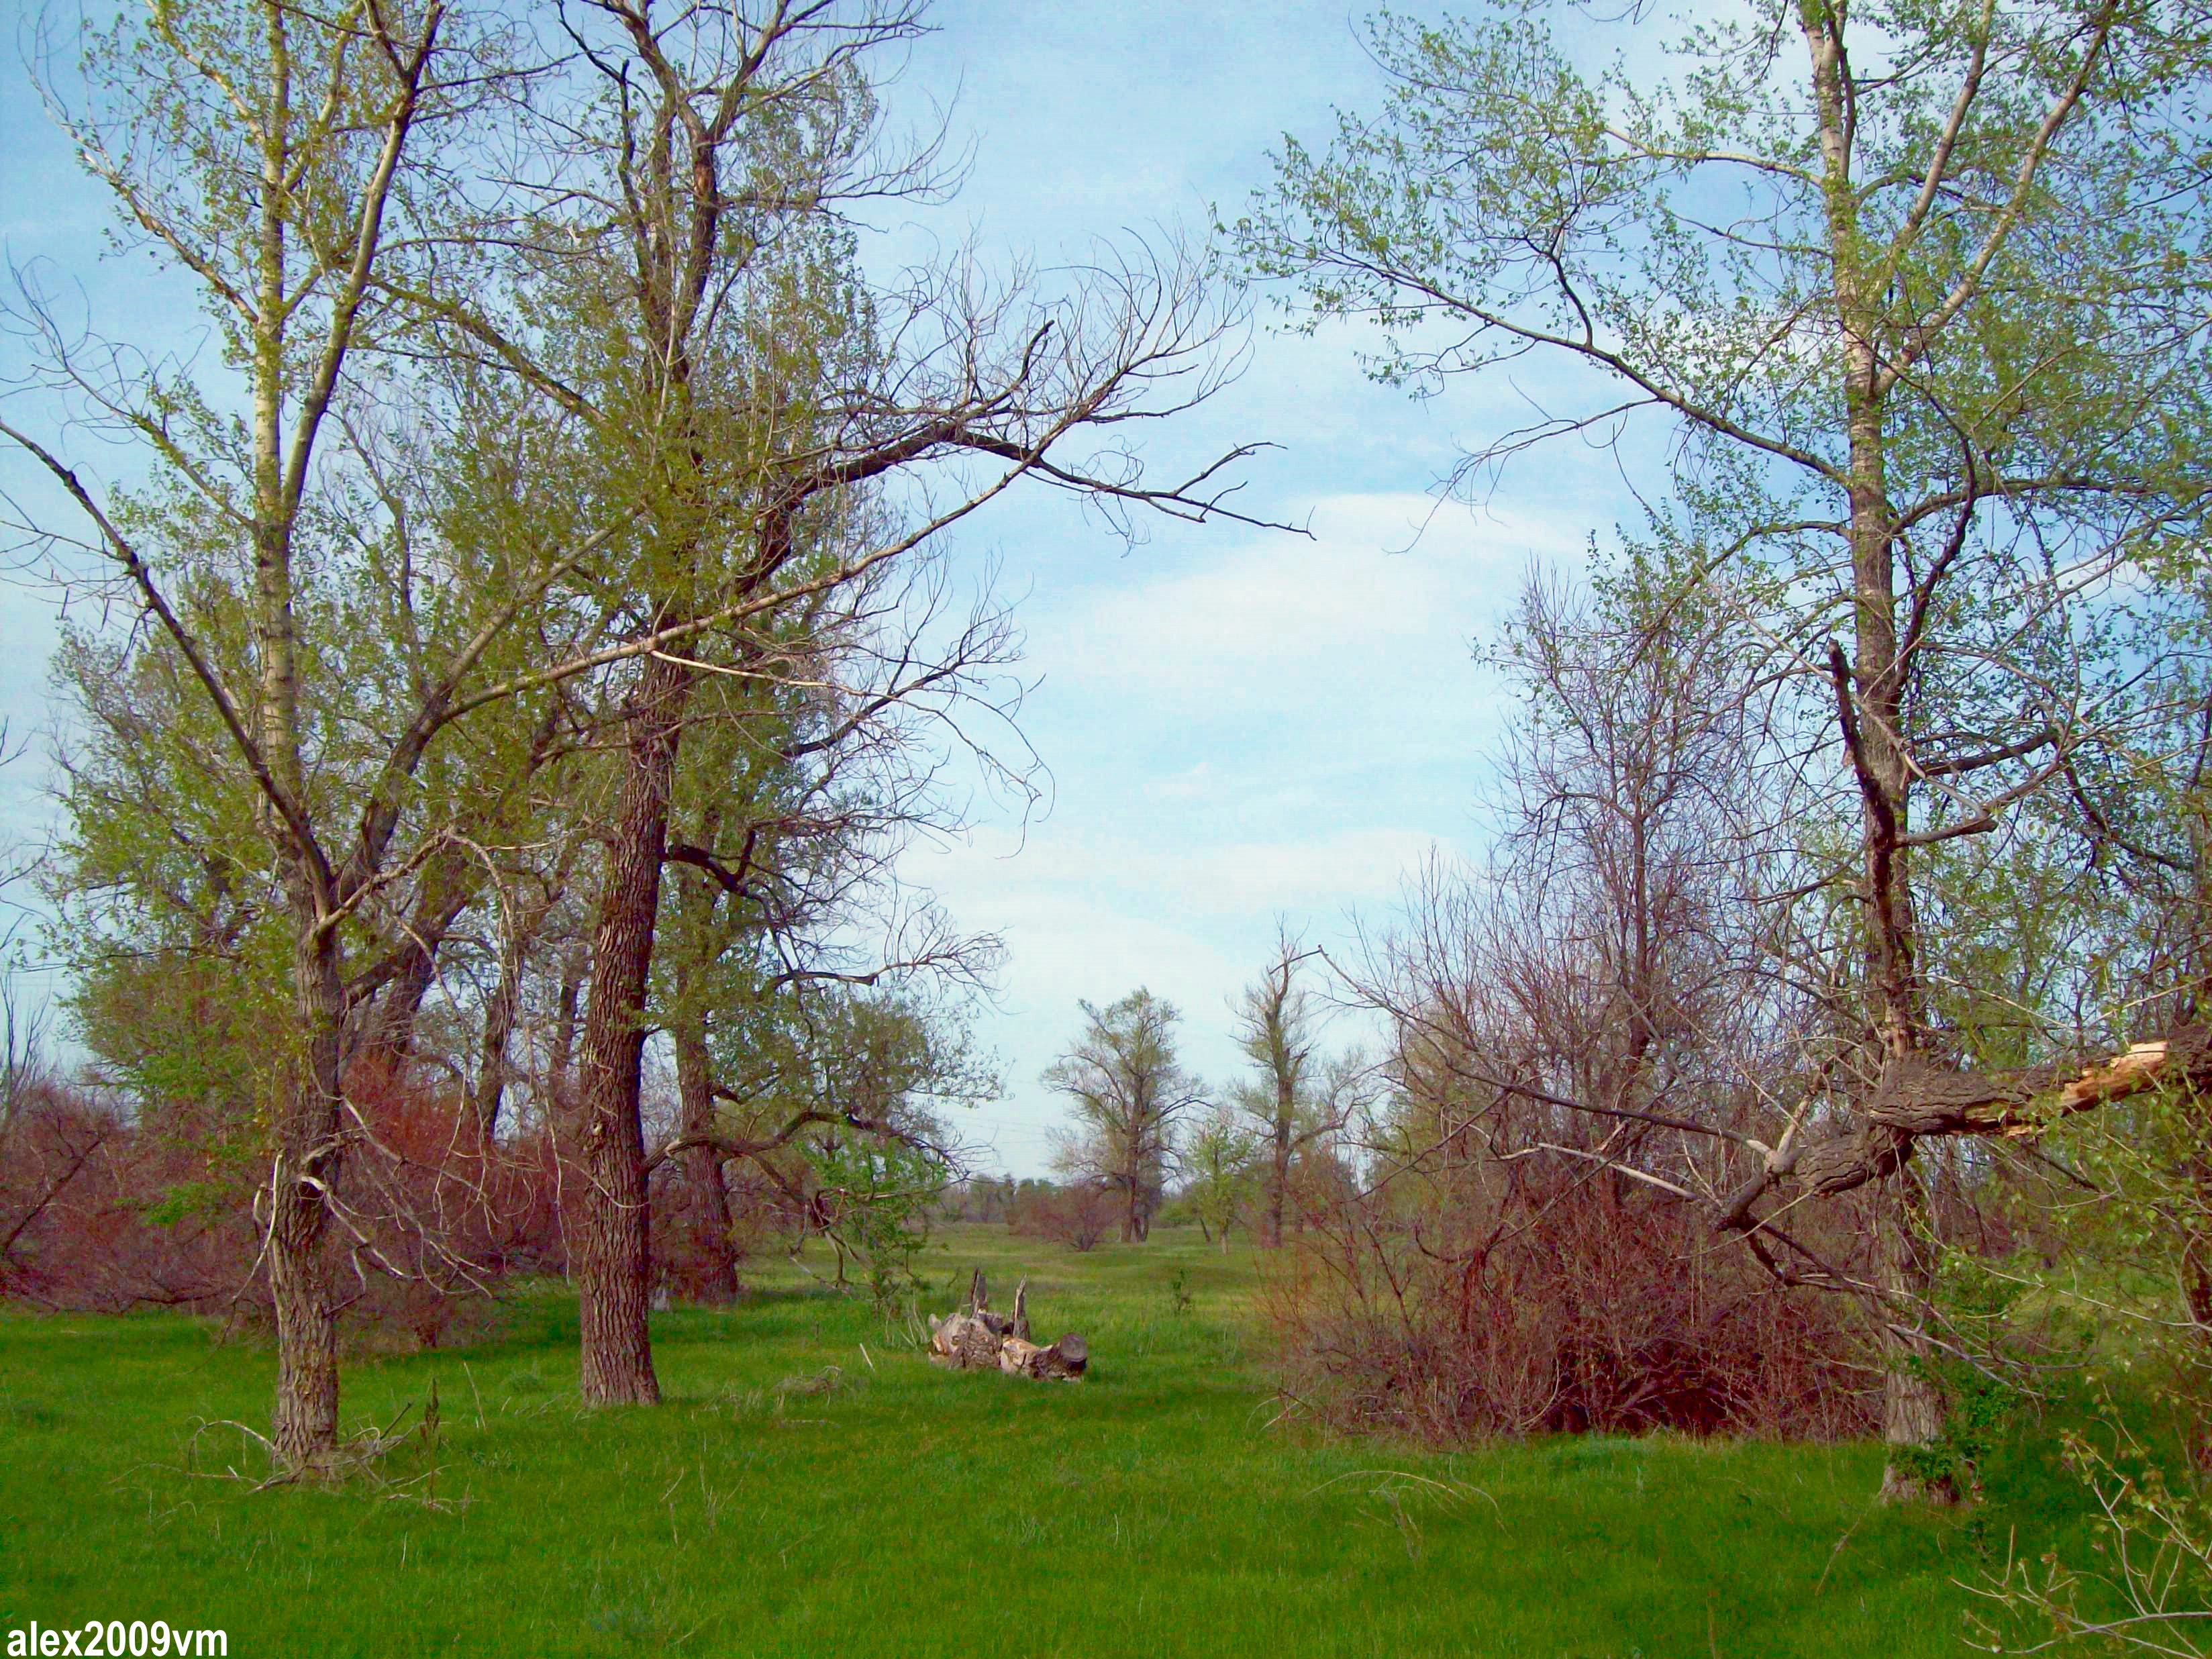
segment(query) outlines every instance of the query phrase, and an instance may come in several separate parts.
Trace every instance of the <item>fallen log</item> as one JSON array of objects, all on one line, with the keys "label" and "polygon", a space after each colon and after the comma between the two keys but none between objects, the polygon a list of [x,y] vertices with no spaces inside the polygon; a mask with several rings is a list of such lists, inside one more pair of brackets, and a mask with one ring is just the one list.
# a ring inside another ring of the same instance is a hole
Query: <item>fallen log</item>
[{"label": "fallen log", "polygon": [[995,1370],[1037,1380],[1081,1382],[1087,1369],[1087,1344],[1080,1335],[1068,1333],[1047,1347],[1032,1341],[1026,1304],[1026,1279],[1018,1287],[1012,1315],[1000,1315],[988,1309],[987,1283],[980,1268],[974,1273],[967,1310],[931,1320],[930,1359],[935,1364],[954,1370]]}]

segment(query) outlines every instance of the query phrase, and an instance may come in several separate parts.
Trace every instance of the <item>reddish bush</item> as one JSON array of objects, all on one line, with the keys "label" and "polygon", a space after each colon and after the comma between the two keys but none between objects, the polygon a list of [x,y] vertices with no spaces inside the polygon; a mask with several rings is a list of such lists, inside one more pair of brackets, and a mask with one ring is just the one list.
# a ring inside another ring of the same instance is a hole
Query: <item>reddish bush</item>
[{"label": "reddish bush", "polygon": [[1879,1426],[1879,1373],[1868,1367],[1852,1304],[1837,1295],[1780,1285],[1737,1247],[1720,1246],[1689,1206],[1599,1179],[1565,1173],[1542,1187],[1516,1170],[1510,1203],[1473,1182],[1345,1198],[1308,1212],[1304,1229],[1277,1263],[1263,1294],[1277,1337],[1280,1389],[1333,1428],[1407,1431],[1437,1442],[1545,1431],[1750,1432],[1820,1438],[1869,1433]]},{"label": "reddish bush", "polygon": [[354,1272],[355,1296],[345,1310],[349,1325],[363,1334],[403,1334],[418,1347],[434,1347],[460,1331],[481,1330],[488,1319],[489,1297],[507,1279],[564,1272],[556,1151],[550,1134],[539,1129],[507,1140],[486,1139],[465,1100],[422,1090],[386,1073],[359,1067],[348,1083],[356,1133],[341,1177],[339,1215]]},{"label": "reddish bush", "polygon": [[[732,1262],[741,1269],[745,1260],[770,1249],[793,1249],[823,1224],[814,1176],[804,1158],[787,1149],[768,1168],[757,1158],[726,1162],[722,1166],[725,1235]],[[702,1246],[712,1212],[711,1200],[694,1185],[694,1170],[686,1159],[672,1157],[655,1171],[648,1189],[653,1281],[656,1290],[679,1302],[711,1304],[725,1298],[718,1267]]]},{"label": "reddish bush", "polygon": [[[251,1138],[211,1109],[167,1103],[134,1115],[120,1103],[64,1086],[34,1090],[0,1127],[0,1295],[50,1309],[117,1311],[139,1305],[172,1306],[260,1321],[267,1304],[252,1200],[264,1172]],[[434,1346],[508,1276],[563,1270],[553,1148],[543,1133],[486,1143],[462,1104],[380,1076],[349,1080],[353,1132],[337,1183],[337,1251],[353,1268],[345,1320],[357,1335],[398,1334],[416,1346]]]},{"label": "reddish bush", "polygon": [[1009,1226],[1018,1234],[1060,1243],[1079,1252],[1091,1251],[1118,1224],[1124,1206],[1114,1194],[1095,1182],[1079,1182],[1069,1186],[1027,1189],[1014,1203],[1009,1215]]},{"label": "reddish bush", "polygon": [[196,1123],[180,1121],[161,1134],[129,1119],[119,1105],[66,1085],[50,1085],[31,1091],[0,1129],[0,1295],[48,1308],[116,1311],[143,1304],[216,1310],[250,1276],[257,1243],[250,1216],[251,1176],[233,1161],[202,1145]]}]

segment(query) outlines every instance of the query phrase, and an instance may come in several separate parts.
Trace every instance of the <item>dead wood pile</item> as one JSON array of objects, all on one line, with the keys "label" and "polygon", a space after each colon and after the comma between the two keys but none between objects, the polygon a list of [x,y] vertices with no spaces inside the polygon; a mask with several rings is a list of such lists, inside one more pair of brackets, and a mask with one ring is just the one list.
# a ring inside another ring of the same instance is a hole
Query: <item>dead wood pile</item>
[{"label": "dead wood pile", "polygon": [[1087,1345],[1080,1335],[1068,1333],[1047,1347],[1031,1341],[1026,1304],[1026,1279],[1018,1285],[1011,1316],[988,1310],[986,1281],[980,1267],[974,1273],[967,1310],[932,1320],[931,1361],[954,1370],[995,1370],[1037,1380],[1082,1381],[1087,1367]]}]

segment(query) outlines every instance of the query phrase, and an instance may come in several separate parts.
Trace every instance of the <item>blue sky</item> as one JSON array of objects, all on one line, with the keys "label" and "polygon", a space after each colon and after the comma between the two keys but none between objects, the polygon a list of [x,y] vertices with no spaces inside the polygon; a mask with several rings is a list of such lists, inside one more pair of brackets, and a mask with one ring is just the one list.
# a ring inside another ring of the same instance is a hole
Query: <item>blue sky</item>
[{"label": "blue sky", "polygon": [[[1003,1060],[1011,1094],[963,1124],[982,1165],[1039,1172],[1059,1108],[1036,1077],[1077,1029],[1079,997],[1105,1003],[1142,982],[1182,1009],[1186,1060],[1218,1083],[1237,1070],[1227,1003],[1262,964],[1279,914],[1318,944],[1341,941],[1354,912],[1377,917],[1430,847],[1473,851],[1485,749],[1503,711],[1468,647],[1492,626],[1532,562],[1575,564],[1588,537],[1633,514],[1609,456],[1563,445],[1509,472],[1483,508],[1434,505],[1427,493],[1462,440],[1510,424],[1523,387],[1496,380],[1417,404],[1361,378],[1348,331],[1304,339],[1267,331],[1263,306],[1243,377],[1160,443],[1186,456],[1258,439],[1279,445],[1245,468],[1247,510],[1312,527],[1311,539],[1228,526],[1165,526],[1130,551],[1065,501],[1036,495],[963,526],[954,560],[971,577],[994,562],[1026,641],[1024,732],[1052,774],[1048,811],[1026,823],[988,810],[965,840],[917,848],[904,862],[908,878],[936,889],[962,926],[1001,933],[1011,950],[996,1005],[980,1011],[976,1035]],[[975,167],[957,201],[892,219],[888,249],[974,240],[988,258],[1082,259],[1095,238],[1181,226],[1195,235],[1267,179],[1267,154],[1285,131],[1322,138],[1334,104],[1373,107],[1382,88],[1338,5],[1071,4],[969,0],[943,5],[887,98],[895,116],[951,103],[954,133],[975,141]],[[101,205],[45,123],[12,52],[0,112],[0,241],[16,266],[40,258],[82,286],[106,330],[161,332],[177,313],[131,264],[98,261]],[[0,589],[0,706],[19,734],[41,723],[54,596],[22,586]],[[0,810],[18,835],[35,835],[46,811],[35,755],[0,779]],[[12,45],[31,15],[23,0],[0,0]],[[0,482],[22,486],[21,463],[5,457]]]}]

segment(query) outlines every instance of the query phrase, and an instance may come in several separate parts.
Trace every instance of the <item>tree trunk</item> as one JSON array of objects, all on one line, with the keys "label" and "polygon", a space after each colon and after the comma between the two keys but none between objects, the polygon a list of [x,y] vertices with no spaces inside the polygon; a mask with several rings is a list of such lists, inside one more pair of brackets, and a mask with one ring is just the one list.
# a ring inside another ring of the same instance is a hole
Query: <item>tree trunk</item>
[{"label": "tree trunk", "polygon": [[487,1145],[494,1139],[502,1108],[507,1075],[507,1049],[517,1016],[526,939],[526,931],[520,926],[503,942],[498,984],[487,1007],[477,1077],[471,1097],[479,1135]]},{"label": "tree trunk", "polygon": [[1268,1195],[1267,1247],[1279,1249],[1282,1243],[1285,1212],[1291,1152],[1292,1121],[1279,1098],[1278,1113],[1273,1127],[1272,1166]]},{"label": "tree trunk", "polygon": [[[1847,674],[1832,645],[1842,733],[1860,795],[1863,854],[1862,932],[1868,1011],[1881,1042],[1885,1080],[1905,1074],[1917,1061],[1923,1026],[1913,903],[1906,863],[1912,776],[1907,754],[1905,687],[1911,665],[1902,656],[1897,624],[1896,517],[1887,495],[1884,372],[1875,343],[1881,293],[1862,266],[1861,193],[1851,176],[1851,122],[1839,12],[1812,9],[1804,14],[1824,166],[1828,241],[1834,256],[1834,299],[1843,349],[1842,396],[1848,441],[1847,484],[1855,659]],[[1893,1351],[1885,1392],[1885,1438],[1897,1445],[1928,1444],[1942,1432],[1945,1409],[1941,1394],[1922,1376],[1897,1364],[1915,1356]],[[1886,1213],[1880,1226],[1885,1349],[1901,1340],[1890,1329],[1927,1288],[1908,1216]],[[1941,1498],[1935,1486],[1902,1475],[1893,1462],[1882,1490],[1887,1498]],[[1899,1170],[1899,1189],[1910,1188],[1910,1171]]]},{"label": "tree trunk", "polygon": [[631,703],[623,786],[605,856],[592,951],[592,985],[579,1055],[580,1086],[567,1155],[574,1168],[565,1206],[580,1300],[582,1397],[586,1404],[657,1403],[659,1395],[652,1360],[647,1317],[650,1297],[649,1213],[640,1109],[641,1066],[649,975],[657,921],[669,802],[692,674],[684,665],[655,655],[646,660]]},{"label": "tree trunk", "polygon": [[556,1022],[548,1059],[548,1089],[552,1098],[563,1109],[570,1101],[573,1091],[572,1066],[585,964],[572,952],[564,960],[556,1001]]},{"label": "tree trunk", "polygon": [[[713,1146],[702,1145],[687,1147],[683,1155],[693,1296],[704,1302],[716,1304],[735,1299],[739,1289],[722,1153]],[[687,1011],[679,1017],[674,1032],[682,1134],[688,1138],[713,1133],[714,1105],[703,1014]]]},{"label": "tree trunk", "polygon": [[[277,1347],[277,1381],[272,1431],[277,1462],[292,1471],[309,1471],[325,1463],[337,1444],[339,1390],[331,1277],[323,1240],[327,1218],[319,1194],[293,1182],[276,1194],[269,1238],[269,1262]],[[283,1182],[291,1161],[279,1158],[277,1180]]]},{"label": "tree trunk", "polygon": [[1082,1381],[1087,1370],[1087,1344],[1080,1335],[1069,1332],[1047,1348],[1032,1341],[1026,1301],[1026,1279],[1018,1289],[1014,1312],[1010,1318],[988,1310],[984,1275],[980,1267],[974,1270],[967,1310],[931,1320],[931,1363],[953,1370],[994,1370],[1036,1380]]},{"label": "tree trunk", "polygon": [[360,1061],[396,1078],[411,1054],[416,1017],[435,975],[434,955],[425,941],[410,928],[410,937],[400,944],[392,975],[374,1006],[371,1027],[360,1048]]},{"label": "tree trunk", "polygon": [[[271,791],[258,803],[257,816],[276,852],[295,934],[291,975],[295,1043],[273,1103],[266,1240],[279,1354],[271,1437],[279,1464],[295,1472],[324,1464],[337,1445],[338,1395],[334,1302],[326,1251],[327,1186],[337,1175],[343,996],[334,930],[323,927],[326,889],[304,823],[279,811]],[[286,9],[264,3],[259,15],[265,39],[268,118],[260,125],[255,304],[252,356],[254,522],[253,632],[260,701],[257,738],[270,775],[295,813],[304,814],[306,797],[296,618],[290,561],[296,496],[288,500],[285,455],[288,185],[291,68]]]},{"label": "tree trunk", "polygon": [[339,1395],[335,1302],[326,1237],[329,1218],[325,1187],[338,1179],[340,1161],[342,1034],[344,1000],[332,939],[310,921],[301,922],[295,957],[295,1004],[305,1048],[279,1109],[276,1154],[269,1187],[268,1261],[276,1332],[278,1375],[271,1435],[279,1464],[295,1473],[325,1466],[337,1446]]},{"label": "tree trunk", "polygon": [[[1946,1425],[1947,1406],[1941,1390],[1925,1368],[1934,1352],[1928,1345],[1896,1328],[1916,1316],[1934,1281],[1925,1252],[1917,1178],[1908,1165],[1877,1196],[1880,1285],[1885,1302],[1882,1351],[1885,1358],[1883,1439],[1893,1448],[1923,1449],[1937,1442]],[[1931,1475],[1905,1466],[1893,1455],[1886,1466],[1880,1497],[1885,1502],[1949,1504],[1959,1501],[1959,1490],[1948,1474]]]}]

